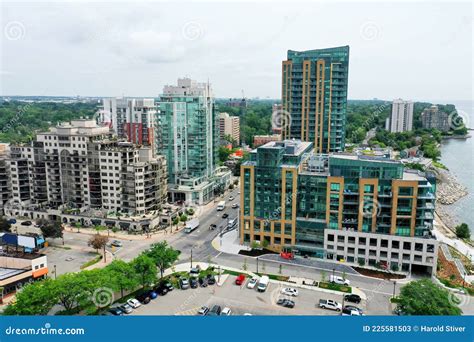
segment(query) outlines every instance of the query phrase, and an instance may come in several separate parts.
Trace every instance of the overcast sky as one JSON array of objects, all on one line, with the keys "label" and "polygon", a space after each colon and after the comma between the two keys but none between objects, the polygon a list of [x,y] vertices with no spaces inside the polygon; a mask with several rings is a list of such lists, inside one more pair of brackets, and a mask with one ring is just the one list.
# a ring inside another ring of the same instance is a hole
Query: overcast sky
[{"label": "overcast sky", "polygon": [[443,100],[471,99],[473,94],[472,51],[473,39],[472,34],[473,16],[471,3],[397,3],[291,3],[239,3],[229,4],[207,3],[182,4],[164,3],[42,3],[38,4],[8,3],[2,5],[1,87],[0,94],[6,95],[158,96],[165,84],[175,83],[178,77],[188,76],[201,81],[211,80],[216,97],[240,97],[243,89],[246,96],[280,98],[281,78],[281,63],[288,49],[302,50],[350,45],[349,94],[350,99],[397,98],[420,100],[432,99]]}]

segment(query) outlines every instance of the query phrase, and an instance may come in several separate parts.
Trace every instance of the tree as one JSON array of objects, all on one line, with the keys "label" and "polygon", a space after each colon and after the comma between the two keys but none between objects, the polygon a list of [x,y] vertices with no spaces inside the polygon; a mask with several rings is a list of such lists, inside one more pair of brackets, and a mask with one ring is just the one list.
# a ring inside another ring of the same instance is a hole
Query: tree
[{"label": "tree", "polygon": [[11,225],[6,218],[2,216],[1,218],[0,216],[0,231],[3,232],[9,232],[11,227]]},{"label": "tree", "polygon": [[183,214],[180,216],[180,221],[182,222],[186,222],[188,219],[187,215]]},{"label": "tree", "polygon": [[135,272],[138,277],[143,288],[148,285],[155,283],[157,280],[157,273],[156,266],[154,260],[145,254],[141,254],[133,260],[131,264]]},{"label": "tree", "polygon": [[56,238],[63,238],[63,233],[64,229],[62,225],[59,221],[48,221],[44,222],[44,220],[41,225],[40,223],[40,228],[44,238],[51,238],[55,239]]},{"label": "tree", "polygon": [[[51,294],[56,298],[66,311],[70,311],[78,307],[82,307],[90,303],[91,295],[95,287],[91,286],[90,278],[88,276],[90,271],[83,271],[76,273],[67,273],[60,276],[51,283]],[[96,275],[98,270],[92,274]]]},{"label": "tree", "polygon": [[434,315],[438,316],[447,315],[459,315],[462,313],[461,309],[450,300],[450,296],[453,296],[447,290],[443,289],[435,284],[429,279],[421,279],[423,280],[413,281],[402,287],[398,299],[398,308],[408,315]]},{"label": "tree", "polygon": [[115,260],[104,269],[111,281],[110,283],[114,289],[120,291],[122,298],[124,295],[124,290],[132,290],[136,288],[139,284],[139,280],[134,269],[130,263],[125,262],[121,260]]},{"label": "tree", "polygon": [[51,288],[54,281],[50,278],[45,280],[36,282],[24,286],[21,290],[16,293],[16,300],[5,308],[4,313],[6,315],[46,315],[57,302],[57,298],[52,293]]},{"label": "tree", "polygon": [[95,235],[91,236],[88,242],[88,246],[89,246],[97,250],[97,253],[99,253],[99,250],[104,249],[104,254],[105,252],[105,247],[108,241],[109,240],[107,236],[105,236],[98,234],[93,234]]},{"label": "tree", "polygon": [[464,239],[470,239],[470,233],[469,226],[465,223],[463,223],[455,227],[456,236],[459,238]]},{"label": "tree", "polygon": [[160,271],[162,278],[164,272],[167,268],[171,267],[173,263],[177,261],[180,254],[180,252],[168,245],[166,241],[163,241],[158,243],[152,244],[149,250],[145,254],[152,259]]}]

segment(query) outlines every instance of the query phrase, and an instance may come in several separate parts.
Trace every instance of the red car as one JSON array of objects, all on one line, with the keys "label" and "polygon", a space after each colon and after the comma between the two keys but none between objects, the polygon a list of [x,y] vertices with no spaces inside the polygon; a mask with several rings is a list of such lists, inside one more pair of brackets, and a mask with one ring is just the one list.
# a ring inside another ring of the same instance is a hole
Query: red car
[{"label": "red car", "polygon": [[245,282],[245,278],[246,278],[244,274],[241,274],[236,278],[235,283],[235,284],[240,286],[241,285]]}]

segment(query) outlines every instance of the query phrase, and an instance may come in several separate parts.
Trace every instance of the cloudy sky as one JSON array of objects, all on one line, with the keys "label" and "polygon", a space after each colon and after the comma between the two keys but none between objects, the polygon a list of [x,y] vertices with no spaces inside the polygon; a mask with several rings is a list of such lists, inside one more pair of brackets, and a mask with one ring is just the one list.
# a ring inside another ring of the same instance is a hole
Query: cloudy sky
[{"label": "cloudy sky", "polygon": [[382,98],[389,99],[400,97],[417,100],[445,100],[468,99],[473,97],[472,46],[473,11],[470,3],[375,3],[313,2],[299,3],[293,1],[273,3],[242,2],[230,4],[197,2],[193,3],[128,3],[124,2],[90,3],[2,3],[1,26],[0,94],[9,95],[158,96],[164,84],[173,84],[178,77],[188,76],[203,81],[210,79],[217,97],[238,97],[244,89],[245,96],[280,98],[281,63],[288,49],[301,50],[350,45],[349,98],[356,99]]}]

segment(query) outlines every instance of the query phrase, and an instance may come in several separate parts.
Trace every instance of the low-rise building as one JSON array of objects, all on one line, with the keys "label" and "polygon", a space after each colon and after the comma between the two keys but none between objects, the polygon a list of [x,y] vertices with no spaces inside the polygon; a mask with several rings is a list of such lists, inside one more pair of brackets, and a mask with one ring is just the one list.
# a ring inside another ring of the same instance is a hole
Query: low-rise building
[{"label": "low-rise building", "polygon": [[265,144],[269,142],[280,141],[281,141],[281,135],[279,134],[274,134],[270,135],[258,135],[254,136],[253,143],[254,148],[258,147]]}]

